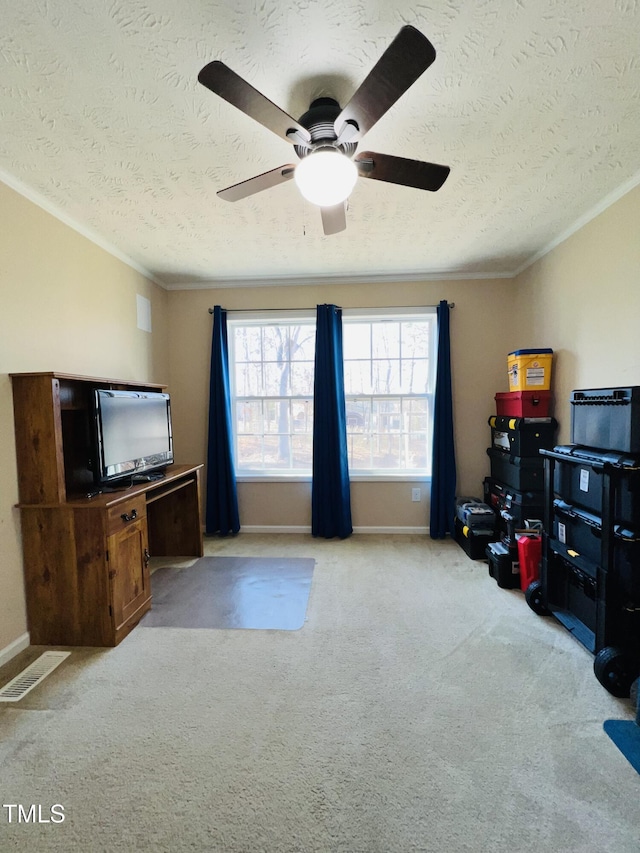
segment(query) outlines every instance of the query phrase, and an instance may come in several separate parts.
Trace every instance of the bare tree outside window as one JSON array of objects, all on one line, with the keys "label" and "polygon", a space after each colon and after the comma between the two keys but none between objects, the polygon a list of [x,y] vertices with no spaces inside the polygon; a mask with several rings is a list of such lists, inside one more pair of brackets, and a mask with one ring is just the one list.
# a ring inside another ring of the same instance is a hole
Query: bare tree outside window
[{"label": "bare tree outside window", "polygon": [[233,339],[238,469],[311,469],[313,413],[313,387],[315,332],[315,324],[274,324],[233,325]]},{"label": "bare tree outside window", "polygon": [[[343,346],[348,449],[350,472],[362,475],[388,473],[430,474],[430,455],[433,385],[433,358],[435,315],[425,314],[394,316],[387,315],[374,319],[349,318],[343,315]],[[315,321],[269,319],[230,322],[230,357],[235,423],[236,470],[240,473],[275,475],[290,472],[309,475],[312,467],[313,395],[315,347]]]},{"label": "bare tree outside window", "polygon": [[430,375],[432,338],[432,319],[409,319],[380,321],[346,320],[343,325],[345,388],[350,471],[398,470],[429,474],[430,417],[432,393]]}]

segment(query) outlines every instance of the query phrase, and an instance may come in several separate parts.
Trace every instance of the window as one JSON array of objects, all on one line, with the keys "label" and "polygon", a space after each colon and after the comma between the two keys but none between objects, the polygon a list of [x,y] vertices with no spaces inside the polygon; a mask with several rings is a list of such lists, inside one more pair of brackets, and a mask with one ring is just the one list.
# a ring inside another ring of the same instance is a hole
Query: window
[{"label": "window", "polygon": [[[432,409],[434,378],[435,311],[428,309],[423,311],[382,309],[365,313],[343,310],[343,345],[348,448],[350,473],[356,477],[430,475]],[[312,464],[314,358],[315,354],[315,311],[306,313],[228,314],[229,348],[236,469],[238,476],[311,476]]]},{"label": "window", "polygon": [[315,342],[315,318],[313,313],[308,317],[280,317],[272,320],[251,319],[249,315],[237,315],[228,319],[230,366],[234,420],[235,457],[238,475],[295,473],[310,475],[312,467],[313,393]]},{"label": "window", "polygon": [[383,316],[355,316],[345,311],[343,315],[343,348],[349,465],[350,474],[399,474],[430,475],[434,370],[435,314],[431,311],[421,314],[392,314],[386,309]]}]

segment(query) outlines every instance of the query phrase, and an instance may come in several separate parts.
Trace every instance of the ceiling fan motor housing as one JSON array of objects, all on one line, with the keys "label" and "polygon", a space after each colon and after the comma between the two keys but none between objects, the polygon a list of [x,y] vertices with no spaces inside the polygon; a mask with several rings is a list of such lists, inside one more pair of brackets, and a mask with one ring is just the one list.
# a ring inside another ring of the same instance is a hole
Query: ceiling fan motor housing
[{"label": "ceiling fan motor housing", "polygon": [[342,153],[349,157],[353,156],[357,147],[357,143],[353,142],[337,143],[337,135],[335,131],[334,123],[341,111],[341,107],[335,99],[328,97],[322,97],[314,100],[311,104],[308,111],[300,117],[299,123],[309,131],[311,138],[310,146],[293,145],[296,153],[300,159],[315,151],[322,149],[333,149]]}]

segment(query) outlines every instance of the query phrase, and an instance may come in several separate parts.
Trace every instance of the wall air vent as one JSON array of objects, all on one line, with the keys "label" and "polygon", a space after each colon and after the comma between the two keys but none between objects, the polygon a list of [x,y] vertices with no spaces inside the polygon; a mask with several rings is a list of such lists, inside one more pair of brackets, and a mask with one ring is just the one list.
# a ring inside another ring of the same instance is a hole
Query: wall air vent
[{"label": "wall air vent", "polygon": [[21,699],[47,676],[65,659],[69,656],[71,652],[49,651],[44,653],[26,668],[17,676],[0,689],[0,702],[15,702]]}]

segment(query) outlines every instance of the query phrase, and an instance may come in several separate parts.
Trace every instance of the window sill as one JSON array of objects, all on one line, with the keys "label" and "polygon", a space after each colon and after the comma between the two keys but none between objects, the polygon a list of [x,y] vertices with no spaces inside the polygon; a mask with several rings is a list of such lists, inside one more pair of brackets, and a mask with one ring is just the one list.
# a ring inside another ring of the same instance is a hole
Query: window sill
[{"label": "window sill", "polygon": [[[252,474],[238,474],[235,479],[239,483],[289,483],[312,482],[312,476],[307,474],[295,475],[288,473],[284,473],[281,475],[269,473],[264,475]],[[381,474],[377,473],[368,475],[360,474],[350,475],[350,482],[414,482],[431,483],[431,476],[423,474]]]}]

